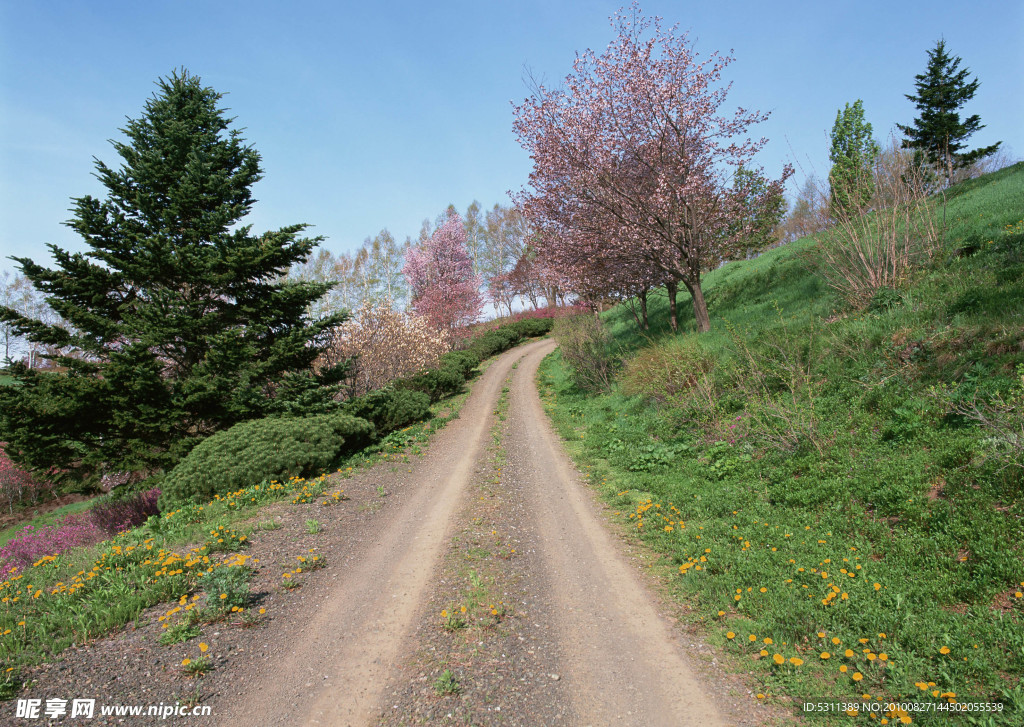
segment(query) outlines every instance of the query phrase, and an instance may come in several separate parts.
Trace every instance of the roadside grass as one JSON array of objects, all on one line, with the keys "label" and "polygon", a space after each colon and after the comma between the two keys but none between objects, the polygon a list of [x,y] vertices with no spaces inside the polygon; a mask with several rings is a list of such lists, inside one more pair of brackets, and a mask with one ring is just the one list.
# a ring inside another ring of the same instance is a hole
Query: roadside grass
[{"label": "roadside grass", "polygon": [[[799,257],[814,241],[804,239],[748,261],[731,263],[705,277],[713,332],[695,336],[688,296],[680,296],[681,335],[669,335],[664,295],[651,300],[652,334],[640,335],[631,314],[621,306],[604,315],[625,366],[611,394],[579,392],[557,351],[543,362],[539,378],[543,399],[556,427],[597,488],[638,536],[672,563],[673,587],[705,627],[708,639],[749,662],[763,698],[911,704],[910,711],[861,712],[852,720],[987,725],[1024,723],[1024,475],[1013,436],[980,427],[963,414],[969,404],[1024,421],[1022,366],[1024,357],[1024,164],[953,189],[947,209],[949,255],[945,262],[861,312],[849,311],[807,270]],[[812,724],[851,723],[850,715],[803,714]],[[977,703],[1000,703],[1003,712],[956,712]]]}]

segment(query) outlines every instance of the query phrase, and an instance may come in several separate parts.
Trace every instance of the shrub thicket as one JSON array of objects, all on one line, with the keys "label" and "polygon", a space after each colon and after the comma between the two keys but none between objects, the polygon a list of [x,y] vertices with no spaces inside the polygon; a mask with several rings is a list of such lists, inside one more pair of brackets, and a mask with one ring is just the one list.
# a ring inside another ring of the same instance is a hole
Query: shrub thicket
[{"label": "shrub thicket", "polygon": [[562,357],[572,369],[575,382],[581,389],[588,391],[606,391],[610,390],[619,362],[611,350],[611,340],[601,321],[592,315],[587,314],[559,319],[554,331],[560,347]]},{"label": "shrub thicket", "polygon": [[96,502],[89,510],[89,517],[92,523],[110,536],[140,525],[153,515],[159,515],[158,501],[161,489],[153,488],[144,492],[128,492],[121,494],[116,491]]},{"label": "shrub thicket", "polygon": [[523,337],[537,337],[542,336],[548,333],[552,330],[554,319],[550,318],[526,318],[509,325]]},{"label": "shrub thicket", "polygon": [[421,392],[427,395],[432,403],[460,392],[466,380],[461,371],[453,366],[443,366],[439,368],[424,371],[418,374],[396,382],[397,388]]},{"label": "shrub thicket", "polygon": [[473,339],[466,348],[476,354],[483,360],[509,349],[521,340],[521,334],[510,324],[483,334]]},{"label": "shrub thicket", "polygon": [[465,379],[469,379],[481,362],[480,358],[476,353],[467,350],[451,351],[443,355],[439,361],[439,365],[443,367],[449,367],[457,369]]},{"label": "shrub thicket", "polygon": [[369,421],[346,414],[332,414],[298,418],[267,418],[244,422],[209,437],[199,444],[166,477],[160,499],[161,509],[190,500],[205,501],[217,494],[232,491],[256,484],[268,478],[306,475],[329,468],[341,455],[365,445],[374,435],[374,426]]},{"label": "shrub thicket", "polygon": [[353,399],[343,404],[343,411],[348,414],[372,422],[378,436],[383,436],[390,432],[429,416],[430,399],[428,395],[418,391],[399,389],[382,389]]}]

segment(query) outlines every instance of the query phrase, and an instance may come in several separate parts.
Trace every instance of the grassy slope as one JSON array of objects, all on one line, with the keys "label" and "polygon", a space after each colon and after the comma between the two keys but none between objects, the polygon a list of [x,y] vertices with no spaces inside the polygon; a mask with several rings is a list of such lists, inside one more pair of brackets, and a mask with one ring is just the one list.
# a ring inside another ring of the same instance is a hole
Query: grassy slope
[{"label": "grassy slope", "polygon": [[[604,396],[581,395],[557,353],[546,362],[540,377],[556,424],[606,496],[646,541],[672,558],[675,586],[709,628],[709,637],[749,661],[768,695],[859,697],[865,693],[948,705],[950,690],[962,701],[993,701],[1024,710],[1024,601],[1017,595],[1024,587],[1022,470],[1004,467],[985,432],[947,410],[950,400],[1012,394],[1024,353],[1024,163],[951,190],[947,210],[949,250],[978,249],[916,279],[893,307],[852,314],[801,262],[800,253],[814,243],[804,239],[751,260],[729,264],[704,278],[713,331],[697,338],[687,296],[679,301],[684,332],[676,338],[667,331],[665,297],[652,302],[652,334],[641,337],[631,315],[621,307],[605,315],[615,344],[628,360],[617,390]],[[675,398],[642,396],[679,383],[682,373],[702,360],[710,362],[716,404],[708,407],[684,387]],[[946,723],[949,713],[914,716],[914,723]],[[766,391],[751,387],[752,368],[766,374]],[[1024,724],[1024,711],[1016,717],[997,715],[992,724]],[[791,378],[800,365],[808,376]]]}]

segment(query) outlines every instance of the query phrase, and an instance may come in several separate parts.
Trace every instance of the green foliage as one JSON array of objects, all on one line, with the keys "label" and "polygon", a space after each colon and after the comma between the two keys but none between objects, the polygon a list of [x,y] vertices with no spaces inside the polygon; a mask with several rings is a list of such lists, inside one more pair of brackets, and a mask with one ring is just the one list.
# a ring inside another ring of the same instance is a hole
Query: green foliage
[{"label": "green foliage", "polygon": [[168,469],[203,436],[242,421],[289,409],[289,402],[318,411],[329,405],[337,372],[328,371],[314,382],[288,379],[295,372],[307,372],[325,345],[329,330],[345,318],[340,313],[312,322],[305,311],[331,287],[326,283],[287,281],[281,275],[310,255],[320,240],[300,237],[306,226],[299,224],[256,235],[240,223],[255,203],[250,188],[262,177],[259,152],[246,144],[219,103],[221,95],[184,70],[158,82],[158,92],[146,103],[143,115],[124,126],[125,141],[112,144],[122,163],[118,169],[96,161],[96,175],[107,191],[103,200],[87,196],[75,199],[69,226],[85,239],[86,252],[73,254],[51,245],[56,267],[50,270],[26,258],[15,258],[21,270],[64,321],[54,325],[26,318],[11,308],[0,308],[0,316],[31,341],[60,349],[52,358],[62,371],[44,373],[15,365],[11,372],[18,385],[0,387],[0,441],[7,441],[22,466],[65,480],[94,483],[104,472]]},{"label": "green foliage", "polygon": [[350,400],[343,405],[343,412],[368,421],[372,423],[378,436],[383,436],[388,433],[425,418],[429,415],[430,397],[422,392],[405,389],[386,388]]},{"label": "green foliage", "polygon": [[521,337],[539,337],[551,332],[555,319],[553,318],[526,318],[507,325],[512,329],[516,331]]},{"label": "green foliage", "polygon": [[435,693],[440,696],[449,695],[454,695],[460,692],[461,688],[455,677],[454,673],[450,670],[446,670],[435,679],[434,684]]},{"label": "green foliage", "polygon": [[427,370],[413,376],[393,382],[396,388],[421,392],[427,394],[432,403],[460,392],[465,384],[465,378],[457,367],[442,365],[441,367]]},{"label": "green foliage", "polygon": [[742,204],[743,214],[733,220],[725,231],[726,237],[737,240],[730,247],[729,259],[745,259],[762,252],[778,243],[779,239],[778,229],[786,208],[785,198],[779,189],[775,189],[766,177],[759,171],[740,167],[734,174],[734,188],[739,194]]},{"label": "green foliage", "polygon": [[571,367],[577,386],[587,391],[606,391],[611,387],[614,374],[619,365],[618,359],[611,352],[611,341],[605,328],[599,320],[592,315],[585,314],[558,319],[554,329],[554,336],[558,341],[562,356]]},{"label": "green foliage", "polygon": [[864,120],[863,102],[858,98],[851,107],[848,103],[838,112],[831,134],[830,160],[832,164],[829,176],[832,208],[835,214],[842,215],[865,210],[874,193],[874,184],[872,168],[875,159],[880,152],[880,148],[872,136],[872,125]]},{"label": "green foliage", "polygon": [[867,307],[867,311],[879,313],[887,311],[897,306],[902,303],[902,296],[899,291],[889,288],[880,288],[873,296]]},{"label": "green foliage", "polygon": [[251,568],[243,565],[234,565],[215,569],[211,572],[201,575],[198,584],[205,592],[205,598],[202,616],[207,617],[229,613],[233,607],[244,608],[248,605],[251,597],[250,590],[250,581],[253,573]]},{"label": "green foliage", "polygon": [[201,631],[199,627],[194,625],[187,625],[183,623],[179,623],[170,626],[163,631],[159,639],[159,644],[167,646],[185,642],[200,635]]},{"label": "green foliage", "polygon": [[933,50],[928,51],[928,64],[925,73],[915,76],[916,95],[905,95],[917,108],[919,115],[910,126],[897,124],[898,129],[907,137],[902,146],[917,150],[921,160],[938,167],[948,183],[955,169],[965,167],[997,151],[1002,142],[967,152],[962,150],[966,148],[966,140],[976,132],[984,128],[977,113],[961,121],[959,109],[974,97],[980,85],[977,78],[968,82],[969,68],[959,69],[961,58],[949,55],[946,51],[944,39],[940,39]]},{"label": "green foliage", "polygon": [[439,367],[448,367],[457,369],[465,379],[469,379],[481,363],[481,359],[476,353],[466,350],[459,350],[446,353],[441,356],[439,362]]},{"label": "green foliage", "polygon": [[487,332],[473,339],[466,349],[479,356],[482,361],[515,346],[523,337],[517,329],[513,328],[513,324],[509,324]]},{"label": "green foliage", "polygon": [[202,501],[274,478],[305,475],[326,470],[342,455],[364,446],[373,435],[374,427],[369,421],[346,414],[334,414],[299,418],[267,418],[240,423],[225,431],[212,435],[199,444],[165,477],[160,509],[169,510],[173,505],[189,501]]}]

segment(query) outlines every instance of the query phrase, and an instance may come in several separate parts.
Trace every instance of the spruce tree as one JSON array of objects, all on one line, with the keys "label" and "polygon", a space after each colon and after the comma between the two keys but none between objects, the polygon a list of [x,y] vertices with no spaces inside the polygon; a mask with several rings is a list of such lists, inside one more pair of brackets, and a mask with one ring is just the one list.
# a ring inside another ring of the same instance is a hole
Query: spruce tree
[{"label": "spruce tree", "polygon": [[865,121],[862,100],[858,99],[851,105],[847,103],[838,113],[831,134],[830,159],[832,163],[829,177],[832,212],[837,215],[845,215],[865,210],[874,193],[873,164],[881,150],[873,138],[871,124]]},{"label": "spruce tree", "polygon": [[89,483],[108,471],[150,472],[171,465],[204,436],[246,419],[294,410],[297,401],[308,411],[329,408],[341,367],[313,376],[311,366],[343,313],[311,321],[307,308],[330,289],[332,283],[285,281],[284,273],[309,256],[321,239],[300,236],[307,225],[297,224],[257,235],[241,222],[255,203],[250,189],[262,176],[259,153],[246,143],[218,103],[223,96],[184,70],[159,81],[140,118],[126,122],[123,142],[111,142],[122,161],[116,169],[96,160],[96,175],[107,191],[103,201],[87,195],[73,200],[73,218],[66,224],[83,238],[88,251],[74,254],[50,244],[56,267],[49,269],[25,257],[12,258],[64,321],[58,326],[29,319],[10,308],[0,308],[0,317],[33,340],[60,350],[44,373],[15,366],[16,386],[0,387],[0,435],[13,459],[37,471],[51,470],[52,477]]},{"label": "spruce tree", "polygon": [[944,39],[940,39],[934,50],[928,51],[928,64],[925,73],[915,76],[917,94],[905,96],[916,105],[919,115],[910,126],[896,125],[907,138],[903,142],[903,147],[917,150],[918,159],[940,168],[948,185],[955,169],[965,167],[997,151],[1001,142],[967,152],[963,150],[969,137],[984,127],[977,113],[961,121],[959,109],[973,98],[980,84],[977,78],[968,82],[969,69],[958,70],[962,58],[950,56],[946,51]]}]

